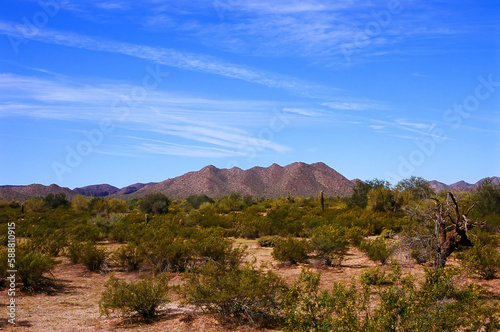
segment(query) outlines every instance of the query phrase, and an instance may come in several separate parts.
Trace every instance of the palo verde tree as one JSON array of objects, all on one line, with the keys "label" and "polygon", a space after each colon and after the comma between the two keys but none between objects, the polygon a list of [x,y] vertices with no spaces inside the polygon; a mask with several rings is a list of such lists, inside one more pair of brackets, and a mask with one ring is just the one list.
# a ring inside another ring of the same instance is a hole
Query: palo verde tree
[{"label": "palo verde tree", "polygon": [[397,209],[404,208],[406,205],[415,204],[421,201],[429,198],[436,195],[430,186],[428,181],[421,177],[412,176],[412,177],[402,180],[398,183],[394,189],[394,194],[395,206]]},{"label": "palo verde tree", "polygon": [[371,187],[367,194],[367,208],[373,211],[388,211],[394,209],[394,194],[391,189],[391,185],[389,182],[384,180],[375,179],[368,182]]},{"label": "palo verde tree", "polygon": [[168,208],[171,202],[169,198],[162,193],[156,192],[154,193],[150,193],[146,195],[140,200],[139,205],[141,212],[146,213],[162,214],[168,212]]}]

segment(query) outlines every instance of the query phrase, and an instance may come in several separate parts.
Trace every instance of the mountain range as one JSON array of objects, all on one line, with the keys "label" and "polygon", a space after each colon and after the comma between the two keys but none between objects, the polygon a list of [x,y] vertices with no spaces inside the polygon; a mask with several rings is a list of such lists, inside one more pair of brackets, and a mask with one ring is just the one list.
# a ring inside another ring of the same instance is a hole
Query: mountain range
[{"label": "mountain range", "polygon": [[[4,185],[0,187],[0,200],[15,200],[22,201],[35,197],[42,197],[49,194],[64,193],[68,199],[78,194],[97,197],[138,198],[153,192],[161,192],[173,199],[181,199],[193,194],[205,194],[213,198],[220,198],[235,192],[245,195],[273,198],[287,196],[316,196],[322,191],[326,196],[350,195],[358,178],[351,181],[325,164],[320,162],[311,164],[296,162],[283,167],[276,164],[266,167],[255,167],[245,170],[235,167],[228,169],[220,169],[211,165],[205,167],[198,171],[190,172],[180,176],[157,183],[137,183],[122,188],[118,188],[108,184],[91,185],[83,187],[71,189],[53,184],[49,186],[34,184],[23,186]],[[431,187],[437,191],[445,189],[462,190],[470,190],[482,183],[483,179],[474,184],[470,184],[462,181],[449,185],[436,181],[430,181]],[[500,177],[492,177],[492,181],[500,184]]]},{"label": "mountain range", "polygon": [[472,190],[483,183],[486,179],[490,179],[494,184],[500,184],[500,177],[490,177],[488,178],[484,178],[480,180],[473,184],[468,183],[464,181],[460,181],[449,185],[447,185],[441,182],[435,181],[437,180],[429,181],[429,183],[430,187],[436,192],[447,189],[452,189],[455,191],[467,191]]}]

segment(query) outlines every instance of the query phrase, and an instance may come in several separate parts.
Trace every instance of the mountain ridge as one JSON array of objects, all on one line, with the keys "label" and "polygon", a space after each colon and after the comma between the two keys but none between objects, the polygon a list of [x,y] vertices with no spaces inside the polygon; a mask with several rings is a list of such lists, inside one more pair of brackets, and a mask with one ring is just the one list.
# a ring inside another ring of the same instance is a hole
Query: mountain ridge
[{"label": "mountain ridge", "polygon": [[[214,198],[220,198],[235,192],[245,195],[274,198],[290,195],[295,196],[314,196],[323,191],[326,196],[341,196],[350,194],[358,179],[349,180],[332,168],[322,162],[307,164],[303,162],[296,162],[283,166],[274,163],[267,167],[255,166],[246,170],[236,167],[228,169],[220,169],[212,165],[208,165],[197,171],[188,172],[182,175],[159,182],[137,183],[120,188],[107,184],[91,185],[72,189],[54,184],[47,186],[39,184],[34,184],[22,186],[10,185],[0,185],[0,200],[16,200],[21,201],[35,197],[42,197],[49,194],[64,193],[69,199],[78,194],[97,197],[138,198],[153,192],[161,192],[173,199],[185,198],[193,194],[205,194]],[[484,178],[473,184],[463,181],[459,181],[449,185],[435,180],[429,182],[430,186],[436,191],[447,189],[458,191],[472,190],[488,178]],[[500,183],[500,177],[488,177],[495,183]]]}]

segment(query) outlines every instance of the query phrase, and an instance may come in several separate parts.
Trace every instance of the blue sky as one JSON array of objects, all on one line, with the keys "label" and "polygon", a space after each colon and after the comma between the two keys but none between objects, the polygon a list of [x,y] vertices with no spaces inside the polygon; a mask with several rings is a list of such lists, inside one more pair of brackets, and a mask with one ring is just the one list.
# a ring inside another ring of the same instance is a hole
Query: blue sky
[{"label": "blue sky", "polygon": [[120,187],[137,182],[161,181],[212,164],[221,168],[284,165],[297,161],[324,162],[350,179],[384,178],[395,184],[399,179],[415,175],[450,183],[462,180],[473,182],[487,176],[500,176],[500,6],[497,1],[281,1],[244,0],[174,1],[145,0],[79,1],[51,0],[39,1],[7,0],[0,7],[0,184],[56,183],[71,188],[104,182]]}]

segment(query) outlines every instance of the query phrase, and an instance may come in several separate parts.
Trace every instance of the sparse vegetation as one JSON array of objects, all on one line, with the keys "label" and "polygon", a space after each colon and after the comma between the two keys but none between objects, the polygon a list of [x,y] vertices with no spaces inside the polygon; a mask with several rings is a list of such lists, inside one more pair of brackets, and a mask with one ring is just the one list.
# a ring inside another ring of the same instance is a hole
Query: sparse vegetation
[{"label": "sparse vegetation", "polygon": [[[161,310],[162,321],[170,314],[162,312],[169,291],[176,306],[182,301],[213,315],[224,325],[245,324],[257,327],[267,326],[292,331],[374,331],[458,330],[485,331],[498,329],[499,306],[497,289],[490,293],[474,284],[465,284],[463,276],[470,276],[490,285],[500,269],[499,242],[494,230],[498,186],[486,180],[476,192],[460,194],[431,194],[427,183],[419,178],[411,178],[393,187],[381,179],[358,183],[352,197],[323,197],[323,210],[317,197],[288,197],[280,199],[264,199],[236,194],[216,200],[204,195],[193,195],[184,200],[171,200],[162,194],[153,194],[128,202],[114,198],[74,196],[70,202],[61,194],[20,202],[0,202],[0,232],[7,234],[7,222],[16,222],[16,267],[22,292],[45,291],[57,280],[51,273],[58,268],[55,259],[78,270],[81,278],[101,278],[100,286],[108,279],[106,273],[80,273],[84,270],[116,272],[106,284],[99,305],[102,315],[116,312],[128,317],[136,316],[152,321]],[[445,259],[436,264],[438,253],[448,254],[444,249],[445,241],[435,234],[437,228],[445,239],[453,228],[458,233],[465,224],[470,246],[456,244],[446,258],[459,259],[464,271],[451,270]],[[0,234],[0,287],[5,287],[8,236]],[[174,276],[181,286],[169,287],[163,275]],[[307,269],[316,269],[329,278],[328,285],[321,285],[320,274]],[[400,266],[391,261],[392,256],[398,259],[412,258]],[[410,265],[421,274],[410,275],[404,264]],[[299,275],[298,263],[306,269]]]}]

